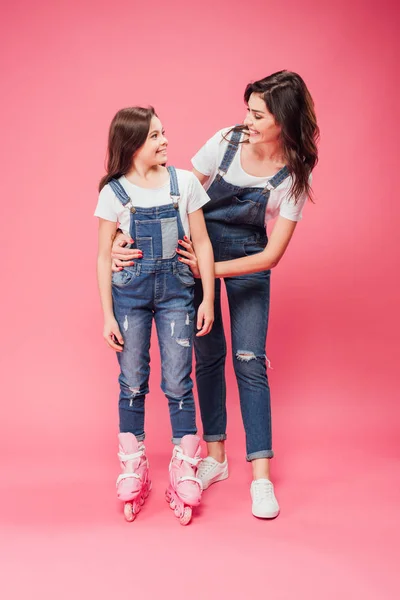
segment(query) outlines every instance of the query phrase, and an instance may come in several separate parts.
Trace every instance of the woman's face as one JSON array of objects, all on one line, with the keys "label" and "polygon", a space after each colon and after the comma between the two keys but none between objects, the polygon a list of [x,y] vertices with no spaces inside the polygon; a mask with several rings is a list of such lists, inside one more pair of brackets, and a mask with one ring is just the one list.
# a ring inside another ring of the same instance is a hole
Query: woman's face
[{"label": "woman's face", "polygon": [[135,154],[134,159],[135,161],[139,160],[147,165],[153,166],[162,165],[167,162],[167,151],[168,141],[165,136],[165,132],[163,128],[160,120],[157,116],[153,116],[151,121],[147,138],[145,142]]},{"label": "woman's face", "polygon": [[281,133],[281,128],[276,122],[273,116],[268,110],[264,101],[260,94],[252,93],[248,101],[247,114],[245,118],[244,123],[248,130],[248,140],[251,144],[255,144],[278,141]]}]

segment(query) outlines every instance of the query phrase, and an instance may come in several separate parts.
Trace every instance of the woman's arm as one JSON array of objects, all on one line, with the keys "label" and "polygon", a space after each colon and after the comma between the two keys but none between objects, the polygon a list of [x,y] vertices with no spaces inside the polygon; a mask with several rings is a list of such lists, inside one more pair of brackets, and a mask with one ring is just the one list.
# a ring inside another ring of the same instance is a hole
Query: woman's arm
[{"label": "woman's arm", "polygon": [[[266,248],[261,252],[254,255],[232,260],[215,263],[215,277],[221,277],[238,276],[270,269],[276,266],[284,254],[296,227],[297,222],[279,216],[274,226]],[[184,249],[179,252],[183,261],[190,267],[195,277],[198,277],[198,259],[190,241],[186,237],[181,244]]]},{"label": "woman's arm", "polygon": [[130,236],[123,233],[122,231],[118,230],[113,241],[111,256],[112,258],[112,271],[115,272],[121,271],[125,267],[134,265],[133,259],[137,259],[142,258],[142,251],[128,247],[126,248],[127,245],[135,243]]},{"label": "woman's arm", "polygon": [[124,342],[114,315],[113,308],[111,285],[111,249],[115,234],[117,225],[115,222],[109,221],[99,218],[98,243],[97,273],[100,298],[104,316],[104,327],[103,336],[110,347],[117,351],[121,351]]},{"label": "woman's arm", "polygon": [[[197,328],[201,330],[197,333],[197,336],[202,336],[207,334],[211,330],[214,319],[214,290],[215,286],[214,281],[214,259],[212,247],[207,231],[204,218],[203,211],[200,209],[188,214],[189,223],[193,244],[198,260],[198,266],[202,282],[203,292],[203,300],[198,311]],[[178,259],[183,262],[181,257]]]},{"label": "woman's arm", "polygon": [[298,222],[279,216],[277,219],[272,231],[267,245],[262,252],[249,256],[237,259],[215,263],[215,277],[228,277],[249,274],[270,269],[276,267],[284,254],[287,248]]},{"label": "woman's arm", "polygon": [[192,171],[202,185],[209,179],[209,176],[202,173],[197,170],[198,169],[193,168]]}]

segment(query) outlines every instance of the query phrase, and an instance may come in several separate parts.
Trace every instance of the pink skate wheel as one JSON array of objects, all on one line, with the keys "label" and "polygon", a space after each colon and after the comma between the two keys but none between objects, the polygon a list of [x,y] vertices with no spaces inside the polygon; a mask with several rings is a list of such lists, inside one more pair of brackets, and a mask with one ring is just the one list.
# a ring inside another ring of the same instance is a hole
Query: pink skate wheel
[{"label": "pink skate wheel", "polygon": [[131,502],[127,502],[124,506],[124,514],[126,521],[131,522],[135,519],[136,515],[134,511],[133,510],[133,506]]},{"label": "pink skate wheel", "polygon": [[148,498],[152,486],[151,481],[148,481],[148,482],[145,488],[144,494],[144,498],[147,499],[147,496]]},{"label": "pink skate wheel", "polygon": [[180,524],[184,526],[188,525],[190,523],[192,516],[192,508],[188,506],[187,505],[184,509],[183,515],[180,518]]}]

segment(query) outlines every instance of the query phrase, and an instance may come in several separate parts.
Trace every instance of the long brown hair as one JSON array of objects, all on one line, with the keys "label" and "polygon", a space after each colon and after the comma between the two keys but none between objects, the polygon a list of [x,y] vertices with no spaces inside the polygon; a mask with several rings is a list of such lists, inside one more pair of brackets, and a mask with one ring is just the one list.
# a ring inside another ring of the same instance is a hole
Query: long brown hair
[{"label": "long brown hair", "polygon": [[247,104],[252,93],[259,94],[264,101],[268,110],[273,116],[276,122],[281,128],[281,140],[283,145],[285,161],[293,180],[290,192],[296,201],[305,192],[310,198],[312,193],[308,178],[318,161],[318,155],[317,142],[319,138],[319,130],[316,119],[313,100],[303,80],[298,74],[286,70],[282,70],[257,81],[248,84],[244,93],[244,99]]},{"label": "long brown hair", "polygon": [[145,143],[149,130],[152,117],[157,115],[153,107],[145,108],[136,106],[119,110],[114,117],[111,123],[109,131],[106,170],[106,175],[103,176],[99,184],[99,192],[112,178],[118,178],[127,173],[131,169],[133,156],[138,149]]}]

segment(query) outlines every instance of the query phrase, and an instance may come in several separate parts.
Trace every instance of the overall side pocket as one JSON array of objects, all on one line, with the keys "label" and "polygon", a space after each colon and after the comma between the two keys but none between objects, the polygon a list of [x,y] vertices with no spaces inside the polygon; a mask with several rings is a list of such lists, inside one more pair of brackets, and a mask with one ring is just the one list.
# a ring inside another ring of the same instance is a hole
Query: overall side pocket
[{"label": "overall side pocket", "polygon": [[132,280],[135,274],[132,270],[123,269],[122,271],[112,273],[112,285],[113,285],[120,288],[126,287]]}]

